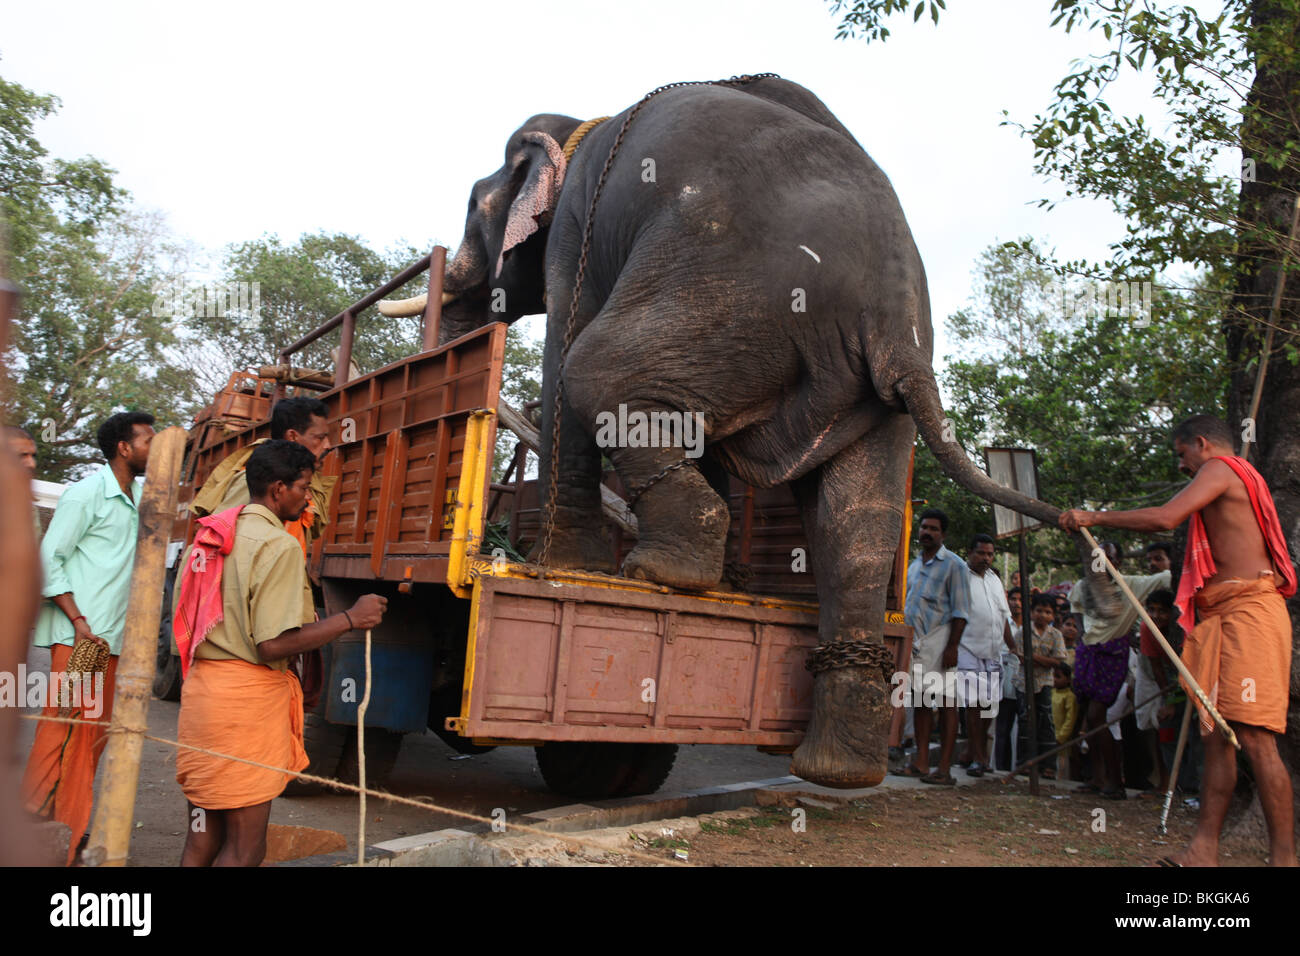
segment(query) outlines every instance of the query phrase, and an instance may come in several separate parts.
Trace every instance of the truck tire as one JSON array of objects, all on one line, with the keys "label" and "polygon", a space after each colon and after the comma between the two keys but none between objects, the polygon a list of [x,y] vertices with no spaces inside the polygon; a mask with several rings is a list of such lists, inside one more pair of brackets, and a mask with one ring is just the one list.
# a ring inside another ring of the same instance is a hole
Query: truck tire
[{"label": "truck tire", "polygon": [[[318,714],[308,712],[304,719],[304,746],[310,762],[303,772],[324,777],[336,777],[345,745],[350,738],[355,742],[350,726],[330,723]],[[343,793],[320,784],[292,778],[283,792],[284,797],[309,796],[325,793]]]},{"label": "truck tire", "polygon": [[[386,785],[398,758],[404,734],[377,727],[368,727],[365,735],[367,790]],[[338,765],[338,779],[356,785],[359,781],[356,736],[356,727],[348,727],[345,742]]]},{"label": "truck tire", "polygon": [[653,793],[661,786],[671,771],[677,752],[677,744],[630,744],[583,742],[554,742],[535,748],[539,769],[548,787],[556,793],[581,799],[604,799]]},{"label": "truck tire", "polygon": [[166,576],[157,644],[156,665],[152,688],[153,693],[157,698],[167,701],[180,701],[182,678],[179,657],[171,652],[172,638],[172,600],[175,577],[175,570],[169,570]]}]

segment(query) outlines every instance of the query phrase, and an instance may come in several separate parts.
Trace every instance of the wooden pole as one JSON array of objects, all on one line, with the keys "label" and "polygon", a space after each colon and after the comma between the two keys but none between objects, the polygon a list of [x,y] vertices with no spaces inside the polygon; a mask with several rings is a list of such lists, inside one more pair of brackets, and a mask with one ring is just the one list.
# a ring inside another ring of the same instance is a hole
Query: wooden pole
[{"label": "wooden pole", "polygon": [[363,696],[357,711],[357,746],[359,801],[359,823],[357,847],[357,866],[364,866],[366,842],[366,815],[367,811],[366,792],[366,763],[364,743],[365,719],[371,695],[371,662],[372,632],[368,628],[365,635],[364,654],[365,676],[365,686]]},{"label": "wooden pole", "polygon": [[[1022,762],[1028,756],[1036,756],[1038,748],[1037,694],[1035,686],[1032,642],[1033,630],[1030,612],[1029,563],[1027,544],[1027,531],[1022,529],[1019,535],[1020,585],[1022,610],[1021,621],[1022,664],[1024,677],[1026,704],[1027,726],[1025,731],[1028,744],[1028,754],[1018,755],[1018,762]],[[1029,764],[1029,787],[1031,796],[1039,796],[1039,765],[1034,761]]]},{"label": "wooden pole", "polygon": [[1175,666],[1186,687],[1193,691],[1196,698],[1219,726],[1231,744],[1239,751],[1240,745],[1235,734],[1214,706],[1173,649],[1122,576],[1100,549],[1094,537],[1086,527],[1079,529],[1092,549],[1094,554],[1101,553],[1106,563],[1107,570],[1136,610],[1163,650]]},{"label": "wooden pole", "polygon": [[1172,768],[1170,772],[1169,785],[1165,798],[1158,831],[1162,835],[1167,833],[1167,821],[1179,775],[1189,732],[1191,716],[1194,709],[1193,702],[1189,698],[1185,703],[1183,716]]},{"label": "wooden pole", "polygon": [[174,425],[153,437],[139,510],[139,530],[121,655],[118,664],[115,698],[104,761],[103,784],[83,862],[93,866],[125,866],[128,855],[140,761],[155,668],[165,571],[166,549],[174,521],[186,430]]}]

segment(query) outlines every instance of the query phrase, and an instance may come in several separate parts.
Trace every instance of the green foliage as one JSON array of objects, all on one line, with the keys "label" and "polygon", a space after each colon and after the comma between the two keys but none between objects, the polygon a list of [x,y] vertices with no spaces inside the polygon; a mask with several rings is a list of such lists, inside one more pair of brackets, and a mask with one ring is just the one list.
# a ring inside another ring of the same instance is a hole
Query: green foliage
[{"label": "green foliage", "polygon": [[7,417],[28,427],[37,439],[39,473],[44,479],[62,481],[75,476],[102,459],[92,437],[100,422],[114,411],[139,409],[156,414],[159,427],[183,422],[197,399],[191,375],[169,355],[176,339],[166,319],[152,313],[153,287],[159,280],[165,240],[158,220],[119,212],[101,220],[93,237],[54,224],[40,232],[41,244],[18,263],[18,275],[25,292],[11,347],[4,360],[5,374],[14,380]]},{"label": "green foliage", "polygon": [[[210,393],[221,387],[229,373],[237,369],[278,363],[279,352],[368,293],[382,285],[423,254],[410,247],[380,253],[368,247],[360,238],[346,235],[306,234],[290,246],[271,234],[227,247],[221,282],[257,284],[257,309],[232,309],[222,316],[196,318],[192,337],[193,349],[204,360],[195,362],[195,368],[211,370],[203,384]],[[380,315],[373,307],[358,314],[352,359],[361,372],[369,372],[420,350],[420,318],[391,319]],[[325,335],[293,356],[293,365],[328,370],[335,368],[331,352],[340,342],[341,328]],[[425,290],[426,280],[420,276],[392,294],[391,299],[413,296]]]},{"label": "green foliage", "polygon": [[27,427],[37,439],[39,476],[58,481],[76,477],[101,458],[92,438],[99,423],[115,410],[140,409],[155,413],[161,426],[183,421],[194,402],[192,379],[170,352],[177,340],[170,326],[152,312],[152,285],[168,278],[177,253],[158,218],[124,211],[127,194],[113,183],[113,170],[92,157],[71,161],[51,158],[35,136],[34,125],[57,110],[60,101],[0,79],[0,209],[9,239],[9,271],[24,291],[7,351],[0,359],[5,388],[4,418]]},{"label": "green foliage", "polygon": [[120,208],[128,194],[112,182],[113,171],[101,162],[89,157],[74,161],[51,159],[34,134],[34,124],[56,112],[61,102],[53,95],[42,95],[0,78],[0,219],[7,223],[9,251],[17,264],[25,264],[52,228],[84,237],[92,236],[103,219]]},{"label": "green foliage", "polygon": [[[1116,315],[1105,297],[1088,298],[1086,285],[1060,282],[1030,239],[988,248],[979,259],[975,295],[971,306],[950,316],[946,326],[955,349],[941,377],[957,437],[968,451],[987,445],[1037,448],[1040,497],[1059,506],[1098,509],[1142,507],[1164,501],[1182,485],[1168,438],[1171,427],[1192,413],[1222,413],[1227,378],[1223,345],[1217,322],[1187,294],[1154,286],[1150,314]],[[918,444],[914,494],[944,508],[951,518],[948,545],[962,553],[973,532],[992,531],[991,506],[945,479],[925,445]],[[1039,531],[1031,537],[1034,564],[1073,562],[1073,550],[1061,531]],[[1145,537],[1114,535],[1128,547],[1144,543]]]},{"label": "green foliage", "polygon": [[[1216,276],[1257,267],[1238,258],[1244,250],[1272,265],[1281,260],[1287,233],[1244,201],[1245,185],[1255,180],[1293,190],[1300,179],[1300,67],[1300,0],[1224,0],[1217,16],[1204,15],[1194,6],[1140,0],[1053,0],[1049,9],[1053,26],[1101,35],[1105,50],[1078,60],[1055,87],[1048,107],[1027,124],[1006,120],[1034,144],[1035,172],[1064,185],[1064,196],[1104,199],[1127,222],[1125,234],[1111,242],[1111,261],[1064,263],[1067,270],[1105,280],[1117,271],[1161,271],[1189,264]],[[899,0],[831,0],[831,12],[843,14],[836,36],[864,36],[868,41],[885,39],[884,19],[909,7]],[[1126,73],[1141,75],[1166,110],[1154,120],[1117,113],[1103,99],[1108,87]],[[1212,284],[1220,296],[1215,304],[1222,315],[1250,320],[1231,299],[1231,283]],[[1292,280],[1299,278],[1300,262],[1291,262]],[[1056,200],[1044,197],[1039,205],[1052,207]],[[1282,347],[1295,351],[1290,336]]]}]

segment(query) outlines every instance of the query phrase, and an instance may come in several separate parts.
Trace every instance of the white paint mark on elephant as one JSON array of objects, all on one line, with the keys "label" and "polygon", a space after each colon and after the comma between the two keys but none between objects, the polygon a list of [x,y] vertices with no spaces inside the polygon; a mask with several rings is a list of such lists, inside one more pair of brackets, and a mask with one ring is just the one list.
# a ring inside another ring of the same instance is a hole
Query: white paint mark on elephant
[{"label": "white paint mark on elephant", "polygon": [[815,252],[805,245],[801,244],[798,248],[804,251],[818,263],[820,264],[821,260],[819,256]]},{"label": "white paint mark on elephant", "polygon": [[912,327],[914,336],[914,340],[918,348],[920,347],[919,334],[916,326],[914,324]]},{"label": "white paint mark on elephant", "polygon": [[695,195],[699,193],[698,189],[690,185],[685,185],[681,191],[682,196]]}]

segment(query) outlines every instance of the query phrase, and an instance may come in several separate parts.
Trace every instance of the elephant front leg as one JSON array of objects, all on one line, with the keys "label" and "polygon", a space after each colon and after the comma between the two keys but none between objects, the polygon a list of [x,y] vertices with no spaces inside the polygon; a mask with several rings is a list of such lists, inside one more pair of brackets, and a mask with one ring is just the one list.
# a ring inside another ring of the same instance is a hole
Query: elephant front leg
[{"label": "elephant front leg", "polygon": [[[597,442],[611,459],[622,480],[639,525],[637,544],[624,561],[623,575],[678,588],[705,589],[717,586],[722,576],[730,514],[727,503],[702,471],[704,430],[703,416],[648,403],[628,403],[618,412],[611,412],[600,419],[612,427],[597,432]],[[726,483],[713,476],[725,489]]]},{"label": "elephant front leg", "polygon": [[[601,510],[601,454],[581,421],[566,401],[562,410],[556,467],[552,473],[553,393],[543,395],[543,423],[538,475],[542,512],[538,539],[529,557],[530,561],[551,567],[613,573],[616,567],[612,544]],[[553,490],[554,506],[548,535],[548,505]]]},{"label": "elephant front leg", "polygon": [[888,734],[892,712],[890,694],[893,656],[882,639],[888,581],[901,531],[908,447],[915,436],[909,419],[888,424],[850,446],[796,486],[809,542],[819,601],[819,646],[813,657],[814,683],[812,716],[803,741],[792,757],[791,773],[816,783],[841,788],[871,787],[881,782],[888,770]]}]

